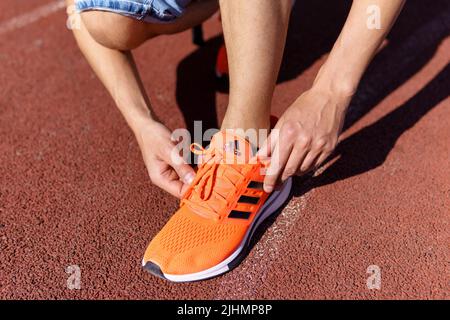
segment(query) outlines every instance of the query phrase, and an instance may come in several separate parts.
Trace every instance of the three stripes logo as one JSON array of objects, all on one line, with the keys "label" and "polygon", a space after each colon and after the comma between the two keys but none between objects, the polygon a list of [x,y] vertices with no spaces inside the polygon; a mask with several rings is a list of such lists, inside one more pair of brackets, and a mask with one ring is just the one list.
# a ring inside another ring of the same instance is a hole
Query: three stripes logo
[{"label": "three stripes logo", "polygon": [[[237,203],[237,205],[242,204],[258,204],[260,197],[256,196],[251,196],[241,195]],[[251,213],[252,212],[236,210],[232,210],[228,216],[229,218],[242,219],[247,219],[250,217]],[[251,181],[250,182],[247,187],[247,188],[252,189],[263,190],[263,182]]]}]

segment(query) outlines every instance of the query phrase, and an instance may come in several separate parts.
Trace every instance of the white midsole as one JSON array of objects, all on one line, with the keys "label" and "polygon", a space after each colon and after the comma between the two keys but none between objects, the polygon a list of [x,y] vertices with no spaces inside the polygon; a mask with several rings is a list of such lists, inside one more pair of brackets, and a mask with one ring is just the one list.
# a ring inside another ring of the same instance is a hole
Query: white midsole
[{"label": "white midsole", "polygon": [[[258,219],[254,219],[257,223],[254,227],[250,226],[244,238],[238,248],[227,258],[217,265],[208,269],[196,273],[180,275],[176,275],[163,273],[164,277],[169,280],[175,282],[184,282],[195,281],[210,278],[228,271],[229,269],[228,264],[234,260],[241,252],[244,248],[249,237],[252,237],[254,232],[265,219],[281,207],[281,205],[288,199],[292,185],[292,180],[290,177],[283,185],[280,190],[274,191],[260,210],[262,217]],[[143,261],[143,266],[145,265],[145,261]]]}]

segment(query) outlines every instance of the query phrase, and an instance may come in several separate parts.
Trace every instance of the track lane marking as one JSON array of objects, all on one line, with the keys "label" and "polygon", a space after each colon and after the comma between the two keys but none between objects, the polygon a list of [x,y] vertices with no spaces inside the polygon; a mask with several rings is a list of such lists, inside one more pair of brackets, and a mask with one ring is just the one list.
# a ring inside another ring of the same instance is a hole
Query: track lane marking
[{"label": "track lane marking", "polygon": [[15,30],[20,29],[24,27],[40,20],[64,8],[66,3],[62,0],[57,0],[41,6],[29,12],[15,17],[8,20],[4,22],[0,22],[0,36]]}]

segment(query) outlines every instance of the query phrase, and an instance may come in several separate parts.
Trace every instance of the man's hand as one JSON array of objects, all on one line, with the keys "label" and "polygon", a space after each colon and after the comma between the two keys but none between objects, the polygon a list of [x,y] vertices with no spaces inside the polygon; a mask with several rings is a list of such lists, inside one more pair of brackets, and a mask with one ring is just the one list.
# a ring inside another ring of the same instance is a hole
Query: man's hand
[{"label": "man's hand", "polygon": [[195,172],[191,166],[187,164],[181,156],[176,152],[174,152],[175,142],[171,140],[171,132],[163,125],[153,120],[141,127],[136,135],[151,181],[154,184],[178,198],[181,198],[184,193],[195,176]]},{"label": "man's hand", "polygon": [[257,155],[261,158],[271,158],[264,183],[265,192],[271,192],[277,184],[296,174],[301,175],[316,168],[329,156],[336,146],[351,96],[342,94],[334,94],[313,88],[300,96],[286,111],[279,120],[271,134],[263,144]]},{"label": "man's hand", "polygon": [[[400,12],[406,0],[360,0],[353,3],[345,24],[325,63],[321,68],[314,82],[313,88],[302,95],[296,101],[282,116],[275,128],[279,130],[279,136],[274,132],[260,151],[260,157],[270,156],[271,162],[266,176],[264,189],[268,192],[272,191],[277,182],[297,173],[302,174],[319,166],[330,154],[336,146],[345,115],[347,107],[367,67],[379,48]],[[379,18],[379,28],[368,28],[368,17],[367,12],[370,7],[376,7],[383,13]]]}]

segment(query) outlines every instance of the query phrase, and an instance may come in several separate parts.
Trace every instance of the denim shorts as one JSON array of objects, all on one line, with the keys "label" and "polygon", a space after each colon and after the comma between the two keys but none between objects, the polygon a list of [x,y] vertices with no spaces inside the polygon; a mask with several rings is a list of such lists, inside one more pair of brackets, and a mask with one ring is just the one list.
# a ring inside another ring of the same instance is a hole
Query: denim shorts
[{"label": "denim shorts", "polygon": [[139,20],[156,23],[169,23],[182,15],[188,5],[193,0],[75,0],[75,5],[78,12],[93,10],[105,11],[112,12],[131,17]]}]

